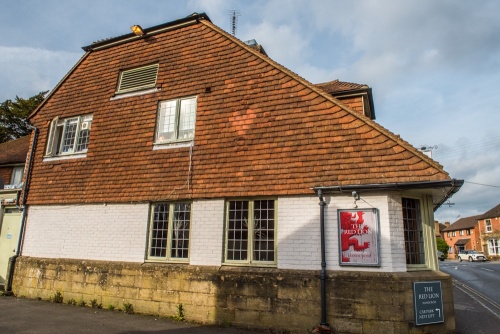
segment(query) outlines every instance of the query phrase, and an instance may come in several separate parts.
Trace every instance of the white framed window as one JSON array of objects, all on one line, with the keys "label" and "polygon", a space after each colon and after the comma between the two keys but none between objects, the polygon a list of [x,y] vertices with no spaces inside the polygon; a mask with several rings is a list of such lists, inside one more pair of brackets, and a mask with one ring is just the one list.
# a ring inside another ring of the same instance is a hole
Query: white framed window
[{"label": "white framed window", "polygon": [[488,243],[488,254],[491,255],[500,255],[500,240],[498,239],[491,239],[487,241]]},{"label": "white framed window", "polygon": [[157,124],[155,143],[159,144],[180,141],[189,141],[194,138],[196,115],[197,101],[197,97],[190,97],[159,102]]},{"label": "white framed window", "polygon": [[410,265],[421,264],[425,264],[425,253],[422,226],[422,221],[420,205],[420,200],[411,198],[404,198],[403,196],[402,200],[403,220],[405,245],[406,263]]},{"label": "white framed window", "polygon": [[23,175],[24,171],[24,166],[16,166],[15,168],[14,166],[12,170],[10,184],[14,186],[20,185],[22,182]]},{"label": "white framed window", "polygon": [[226,264],[259,265],[276,265],[276,225],[277,219],[276,200],[272,199],[260,199],[258,200],[233,200],[226,203],[225,245],[225,255],[224,259]]},{"label": "white framed window", "polygon": [[491,233],[492,231],[492,227],[491,220],[489,219],[485,219],[485,229],[486,233]]},{"label": "white framed window", "polygon": [[452,231],[452,236],[455,237],[456,235],[456,231]]},{"label": "white framed window", "polygon": [[189,258],[189,245],[191,218],[191,203],[187,202],[179,202],[175,203],[157,203],[152,205],[151,210],[148,251],[147,259],[151,260],[187,262]]},{"label": "white framed window", "polygon": [[78,116],[62,119],[56,117],[51,123],[47,145],[46,152],[46,156],[58,156],[83,153],[87,152],[89,141],[93,115],[85,115],[83,116]]},{"label": "white framed window", "polygon": [[464,230],[460,230],[459,233],[460,236],[463,236],[464,234]]}]

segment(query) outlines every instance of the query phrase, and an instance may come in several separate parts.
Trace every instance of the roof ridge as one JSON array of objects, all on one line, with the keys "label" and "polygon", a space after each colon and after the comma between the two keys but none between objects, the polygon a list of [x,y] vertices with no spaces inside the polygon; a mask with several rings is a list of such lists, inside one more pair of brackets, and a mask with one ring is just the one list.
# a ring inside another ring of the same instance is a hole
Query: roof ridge
[{"label": "roof ridge", "polygon": [[404,148],[417,156],[444,174],[451,178],[449,174],[443,168],[443,166],[418,150],[398,135],[392,132],[381,125],[375,122],[366,116],[355,111],[338,100],[319,87],[316,87],[315,85],[291,70],[280,64],[271,58],[263,55],[249,46],[239,39],[228,33],[211,22],[201,20],[200,23],[220,33],[227,38],[231,40],[252,53],[261,59],[265,61],[279,70],[287,74],[305,86],[326,99],[340,107],[354,116],[361,119],[369,126],[378,131]]}]

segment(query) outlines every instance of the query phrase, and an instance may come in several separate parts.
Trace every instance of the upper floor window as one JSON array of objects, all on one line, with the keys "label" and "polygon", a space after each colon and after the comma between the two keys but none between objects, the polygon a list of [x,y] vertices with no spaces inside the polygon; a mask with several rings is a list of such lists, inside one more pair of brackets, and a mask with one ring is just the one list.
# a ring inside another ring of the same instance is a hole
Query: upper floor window
[{"label": "upper floor window", "polygon": [[466,230],[466,235],[470,235],[471,234],[471,230],[469,229]]},{"label": "upper floor window", "polygon": [[450,232],[447,232],[447,237],[450,238]]},{"label": "upper floor window", "polygon": [[491,221],[490,219],[486,219],[485,222],[485,228],[487,233],[492,232],[492,226]]},{"label": "upper floor window", "polygon": [[226,239],[225,262],[235,264],[251,264],[255,265],[270,264],[272,265],[276,263],[276,204],[275,200],[237,200],[227,202],[226,224],[225,231]]},{"label": "upper floor window", "polygon": [[456,235],[456,231],[452,231],[452,236],[455,237]]},{"label": "upper floor window", "polygon": [[196,97],[185,98],[159,102],[159,107],[155,143],[165,143],[179,141],[185,141],[192,140],[194,136],[196,113]]},{"label": "upper floor window", "polygon": [[117,88],[116,93],[118,94],[141,90],[149,88],[154,88],[156,85],[159,64],[153,64],[141,67],[122,71],[120,74]]},{"label": "upper floor window", "polygon": [[60,119],[57,116],[51,123],[46,152],[46,156],[56,156],[69,154],[86,153],[88,147],[93,116],[91,115],[87,115],[83,116],[78,116],[64,119]]},{"label": "upper floor window", "polygon": [[422,229],[422,221],[420,209],[420,202],[418,199],[406,198],[402,198],[403,219],[405,244],[406,262],[408,264],[425,264],[423,232]]},{"label": "upper floor window", "polygon": [[460,236],[463,236],[464,234],[464,230],[460,230],[459,233]]},{"label": "upper floor window", "polygon": [[17,166],[12,169],[11,180],[10,184],[14,186],[17,186],[21,184],[22,182],[23,175],[24,171],[24,166]]},{"label": "upper floor window", "polygon": [[179,202],[177,203],[158,203],[153,205],[151,211],[149,245],[148,254],[148,258],[152,259],[172,261],[187,261],[189,254],[190,223],[191,219],[191,203]]}]

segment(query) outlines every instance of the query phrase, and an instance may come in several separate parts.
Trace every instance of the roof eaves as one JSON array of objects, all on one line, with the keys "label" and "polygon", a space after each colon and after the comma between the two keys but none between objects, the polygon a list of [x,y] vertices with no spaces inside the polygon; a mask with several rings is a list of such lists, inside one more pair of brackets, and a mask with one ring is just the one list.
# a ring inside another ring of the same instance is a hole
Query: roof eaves
[{"label": "roof eaves", "polygon": [[441,172],[449,176],[447,172],[443,170],[443,166],[418,150],[399,136],[386,129],[366,116],[359,113],[347,106],[322,89],[316,86],[292,71],[281,65],[270,58],[265,56],[243,42],[210,22],[200,21],[201,23],[223,35],[227,38],[238,44],[242,47],[251,52],[261,59],[297,80],[304,85],[318,94],[356,117],[361,118],[365,121],[365,123],[393,140],[399,145],[411,152]]},{"label": "roof eaves", "polygon": [[141,36],[138,36],[133,33],[129,33],[124,35],[119,36],[98,41],[86,46],[81,48],[86,51],[99,50],[106,48],[140,39],[144,39],[153,35],[167,31],[176,29],[197,23],[201,20],[205,20],[211,22],[210,18],[204,13],[199,14],[197,13],[193,13],[187,17],[155,26],[149,28],[143,29],[145,34]]}]

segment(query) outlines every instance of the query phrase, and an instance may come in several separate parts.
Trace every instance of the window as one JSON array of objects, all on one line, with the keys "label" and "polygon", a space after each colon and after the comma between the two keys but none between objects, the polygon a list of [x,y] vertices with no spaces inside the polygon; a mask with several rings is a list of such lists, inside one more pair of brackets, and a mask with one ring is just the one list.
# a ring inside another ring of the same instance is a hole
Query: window
[{"label": "window", "polygon": [[457,236],[456,235],[456,231],[453,231],[452,234],[453,237]]},{"label": "window", "polygon": [[150,88],[154,88],[156,85],[159,64],[153,64],[147,66],[126,70],[121,72],[119,78],[118,86],[116,92],[118,94]]},{"label": "window", "polygon": [[493,232],[492,231],[492,226],[491,221],[490,219],[486,219],[485,222],[485,228],[487,233]]},{"label": "window", "polygon": [[52,121],[49,134],[46,152],[46,156],[55,156],[71,154],[83,153],[87,152],[89,142],[91,126],[93,115],[86,115],[84,116],[78,116],[64,119],[60,119],[57,117]]},{"label": "window", "polygon": [[450,232],[447,232],[447,237],[450,238]]},{"label": "window", "polygon": [[471,230],[469,229],[466,230],[466,235],[470,235],[471,234]]},{"label": "window", "polygon": [[402,198],[403,219],[405,244],[406,260],[406,264],[425,264],[422,222],[420,208],[420,202],[418,199]]},{"label": "window", "polygon": [[160,143],[191,140],[194,138],[194,134],[196,111],[196,97],[189,97],[191,98],[175,99],[176,100],[163,101],[159,103],[156,137],[155,142]]},{"label": "window", "polygon": [[24,166],[18,166],[13,168],[11,176],[11,180],[10,184],[13,185],[18,185],[22,183],[22,181],[24,170]]},{"label": "window", "polygon": [[275,242],[276,238],[276,204],[275,200],[252,200],[246,201],[242,200],[240,201],[230,201],[227,203],[226,226],[226,239],[225,262],[239,264],[275,264],[276,260]]},{"label": "window", "polygon": [[500,255],[500,239],[492,239],[488,240],[488,254],[491,255]]},{"label": "window", "polygon": [[189,257],[189,242],[191,211],[191,203],[180,202],[178,203],[157,203],[152,206],[150,222],[150,233],[149,240],[148,259],[152,259],[170,261],[186,261]]},{"label": "window", "polygon": [[464,230],[460,230],[459,233],[460,236],[463,236],[464,234]]}]

